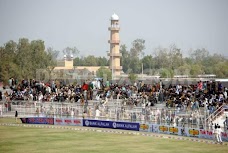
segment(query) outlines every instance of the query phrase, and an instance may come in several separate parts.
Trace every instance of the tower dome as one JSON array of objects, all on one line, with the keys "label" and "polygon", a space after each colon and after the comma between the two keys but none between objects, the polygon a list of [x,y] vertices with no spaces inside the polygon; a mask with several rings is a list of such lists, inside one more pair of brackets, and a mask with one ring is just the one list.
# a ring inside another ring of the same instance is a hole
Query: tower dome
[{"label": "tower dome", "polygon": [[111,20],[119,20],[118,14],[117,16],[115,13],[111,16]]}]

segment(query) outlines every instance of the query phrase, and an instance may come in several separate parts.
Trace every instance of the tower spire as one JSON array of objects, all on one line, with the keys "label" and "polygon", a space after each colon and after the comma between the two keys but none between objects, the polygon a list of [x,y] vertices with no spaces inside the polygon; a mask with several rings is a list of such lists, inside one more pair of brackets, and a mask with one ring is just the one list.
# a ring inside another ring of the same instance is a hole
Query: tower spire
[{"label": "tower spire", "polygon": [[116,76],[120,76],[120,74],[122,70],[122,66],[120,66],[120,58],[122,55],[119,50],[120,46],[120,42],[119,33],[120,29],[119,24],[119,16],[114,13],[111,17],[111,26],[109,27],[110,35],[110,40],[108,41],[110,44],[110,51],[108,55],[110,58],[109,68],[112,70],[112,80],[114,80]]}]

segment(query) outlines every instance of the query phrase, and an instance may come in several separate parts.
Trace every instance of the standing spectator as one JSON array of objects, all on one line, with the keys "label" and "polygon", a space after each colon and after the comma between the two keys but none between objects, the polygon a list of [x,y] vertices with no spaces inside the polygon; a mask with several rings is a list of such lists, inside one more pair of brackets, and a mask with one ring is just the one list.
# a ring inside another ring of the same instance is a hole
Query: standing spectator
[{"label": "standing spectator", "polygon": [[228,130],[228,118],[227,116],[224,122],[224,131]]},{"label": "standing spectator", "polygon": [[38,107],[36,109],[36,116],[39,117],[39,115],[40,111]]},{"label": "standing spectator", "polygon": [[92,117],[92,111],[90,107],[89,106],[88,113],[88,117]]},{"label": "standing spectator", "polygon": [[198,81],[198,86],[197,84],[199,91],[202,91],[203,87],[203,84],[201,80],[200,81],[199,83]]},{"label": "standing spectator", "polygon": [[99,119],[100,113],[100,111],[97,107],[95,114],[95,119]]},{"label": "standing spectator", "polygon": [[43,95],[41,91],[40,90],[38,97],[38,101],[41,102],[42,102],[43,98]]},{"label": "standing spectator", "polygon": [[3,105],[0,105],[0,116],[4,115],[3,114]]},{"label": "standing spectator", "polygon": [[88,99],[87,94],[88,96],[87,91],[87,90],[84,90],[83,95],[86,102],[87,102]]},{"label": "standing spectator", "polygon": [[12,80],[11,77],[8,81],[9,87],[12,87]]},{"label": "standing spectator", "polygon": [[222,129],[221,131],[220,125],[217,124],[217,142],[222,143],[221,135]]},{"label": "standing spectator", "polygon": [[74,116],[74,112],[72,108],[71,113],[71,118],[75,117]]},{"label": "standing spectator", "polygon": [[87,116],[86,111],[83,111],[82,117],[84,120]]},{"label": "standing spectator", "polygon": [[217,124],[216,123],[213,129],[213,139],[215,142],[219,142],[217,140],[218,131],[217,128]]},{"label": "standing spectator", "polygon": [[218,91],[221,92],[222,90],[222,86],[221,82],[218,82]]},{"label": "standing spectator", "polygon": [[224,88],[224,96],[226,100],[228,98],[227,95],[227,90],[228,92],[227,88]]},{"label": "standing spectator", "polygon": [[2,91],[0,91],[0,102],[2,99]]},{"label": "standing spectator", "polygon": [[18,113],[16,109],[15,116],[15,121],[17,124]]}]

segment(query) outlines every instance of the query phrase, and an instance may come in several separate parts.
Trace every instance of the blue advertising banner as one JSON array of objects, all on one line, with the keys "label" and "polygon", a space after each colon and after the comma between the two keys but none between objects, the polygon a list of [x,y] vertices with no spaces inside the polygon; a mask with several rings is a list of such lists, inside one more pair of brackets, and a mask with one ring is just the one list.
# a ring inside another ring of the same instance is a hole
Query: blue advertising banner
[{"label": "blue advertising banner", "polygon": [[91,120],[83,119],[83,126],[93,127],[108,128],[112,128],[112,125],[110,121],[95,120]]},{"label": "blue advertising banner", "polygon": [[33,124],[49,124],[54,125],[54,118],[39,117],[32,117],[30,118],[20,118],[22,122],[22,123]]},{"label": "blue advertising banner", "polygon": [[139,123],[125,122],[112,122],[112,128],[116,129],[120,129],[129,130],[139,131],[140,125]]},{"label": "blue advertising banner", "polygon": [[92,120],[84,119],[83,122],[83,126],[95,127],[106,128],[121,129],[126,130],[130,130],[139,131],[139,127],[140,127],[139,123],[123,122],[108,121],[96,120]]}]

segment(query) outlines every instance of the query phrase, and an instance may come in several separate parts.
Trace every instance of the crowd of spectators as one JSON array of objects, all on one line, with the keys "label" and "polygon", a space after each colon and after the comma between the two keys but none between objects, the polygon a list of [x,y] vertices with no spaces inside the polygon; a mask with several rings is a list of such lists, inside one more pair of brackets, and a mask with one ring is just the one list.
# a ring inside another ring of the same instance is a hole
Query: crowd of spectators
[{"label": "crowd of spectators", "polygon": [[205,107],[208,111],[209,114],[213,113],[217,108],[223,104],[228,102],[227,99],[227,92],[228,92],[227,88],[223,87],[220,82],[208,81],[203,82],[199,81],[198,83],[189,85],[180,85],[182,84],[172,85],[170,84],[169,86],[165,87],[162,82],[157,83],[152,85],[150,84],[143,84],[143,82],[136,83],[132,86],[127,85],[125,86],[111,85],[108,93],[115,93],[112,95],[116,95],[120,97],[125,98],[124,103],[125,104],[137,106],[152,106],[156,103],[165,103],[168,108],[174,107],[178,109],[186,111],[191,110],[193,111],[199,109],[199,107]]},{"label": "crowd of spectators", "polygon": [[227,88],[223,87],[220,82],[208,81],[204,82],[200,81],[196,84],[186,85],[181,84],[165,86],[161,81],[157,83],[151,84],[145,84],[141,81],[131,85],[123,84],[125,85],[116,84],[118,83],[107,85],[101,81],[100,83],[102,84],[101,88],[97,89],[95,84],[91,81],[87,81],[82,84],[66,85],[62,82],[57,80],[48,82],[37,81],[33,79],[29,80],[24,79],[20,83],[16,79],[10,78],[8,82],[9,82],[9,88],[12,90],[9,90],[4,93],[0,93],[0,99],[3,99],[3,96],[7,101],[20,100],[26,100],[44,102],[42,101],[62,102],[66,101],[71,102],[79,102],[82,98],[83,100],[102,99],[108,98],[119,99],[124,99],[123,102],[125,105],[144,106],[152,106],[156,103],[161,102],[165,102],[167,107],[176,107],[184,109],[188,108],[193,110],[202,107],[207,106],[212,113],[217,107],[223,103],[227,102]]},{"label": "crowd of spectators", "polygon": [[[99,101],[102,106],[104,106],[108,101],[112,103],[112,99],[116,99],[120,104],[120,106],[140,107],[144,108],[142,112],[138,113],[137,112],[131,113],[127,112],[123,107],[116,112],[116,119],[128,117],[131,121],[140,120],[148,121],[155,120],[157,124],[162,122],[180,124],[184,123],[186,119],[190,122],[194,119],[199,122],[199,114],[197,110],[201,107],[210,115],[222,105],[222,104],[227,103],[227,88],[223,87],[220,82],[210,81],[200,81],[194,84],[186,85],[187,84],[165,85],[161,80],[153,84],[146,84],[142,81],[136,82],[130,85],[126,84],[119,84],[115,83],[113,84],[103,83],[103,80],[99,81],[100,85],[99,87],[92,81],[86,81],[81,84],[67,85],[60,81],[56,80],[48,82],[37,81],[32,79],[28,80],[17,81],[16,79],[10,78],[8,84],[8,88],[4,93],[0,92],[0,100],[5,101],[7,106],[16,101],[25,101],[48,102],[64,102],[79,103],[82,105],[88,104],[90,100]],[[84,116],[91,114],[92,109],[95,114],[107,114],[109,107],[98,107],[86,109],[91,111],[84,111]],[[169,109],[157,109],[152,106],[158,103],[163,103],[168,108],[175,108],[176,112],[170,112]],[[179,112],[177,111],[190,112],[190,118],[176,117],[175,114]],[[56,110],[62,114],[66,113],[69,115],[75,110],[74,114],[78,114],[77,109],[72,110],[67,108],[66,110]],[[46,112],[45,107],[39,110],[39,112]],[[101,113],[97,112],[101,111]]]},{"label": "crowd of spectators", "polygon": [[[37,101],[41,102],[48,101],[46,102],[55,101],[62,102],[67,101],[76,102],[81,98],[83,89],[83,85],[66,85],[60,81],[53,81],[47,82],[45,83],[41,81],[31,80],[23,80],[20,82],[15,82],[13,78],[9,80],[9,86],[10,90],[8,90],[3,94],[2,95],[6,100],[7,101],[27,100],[32,101]],[[89,94],[86,96],[91,99]]]}]

